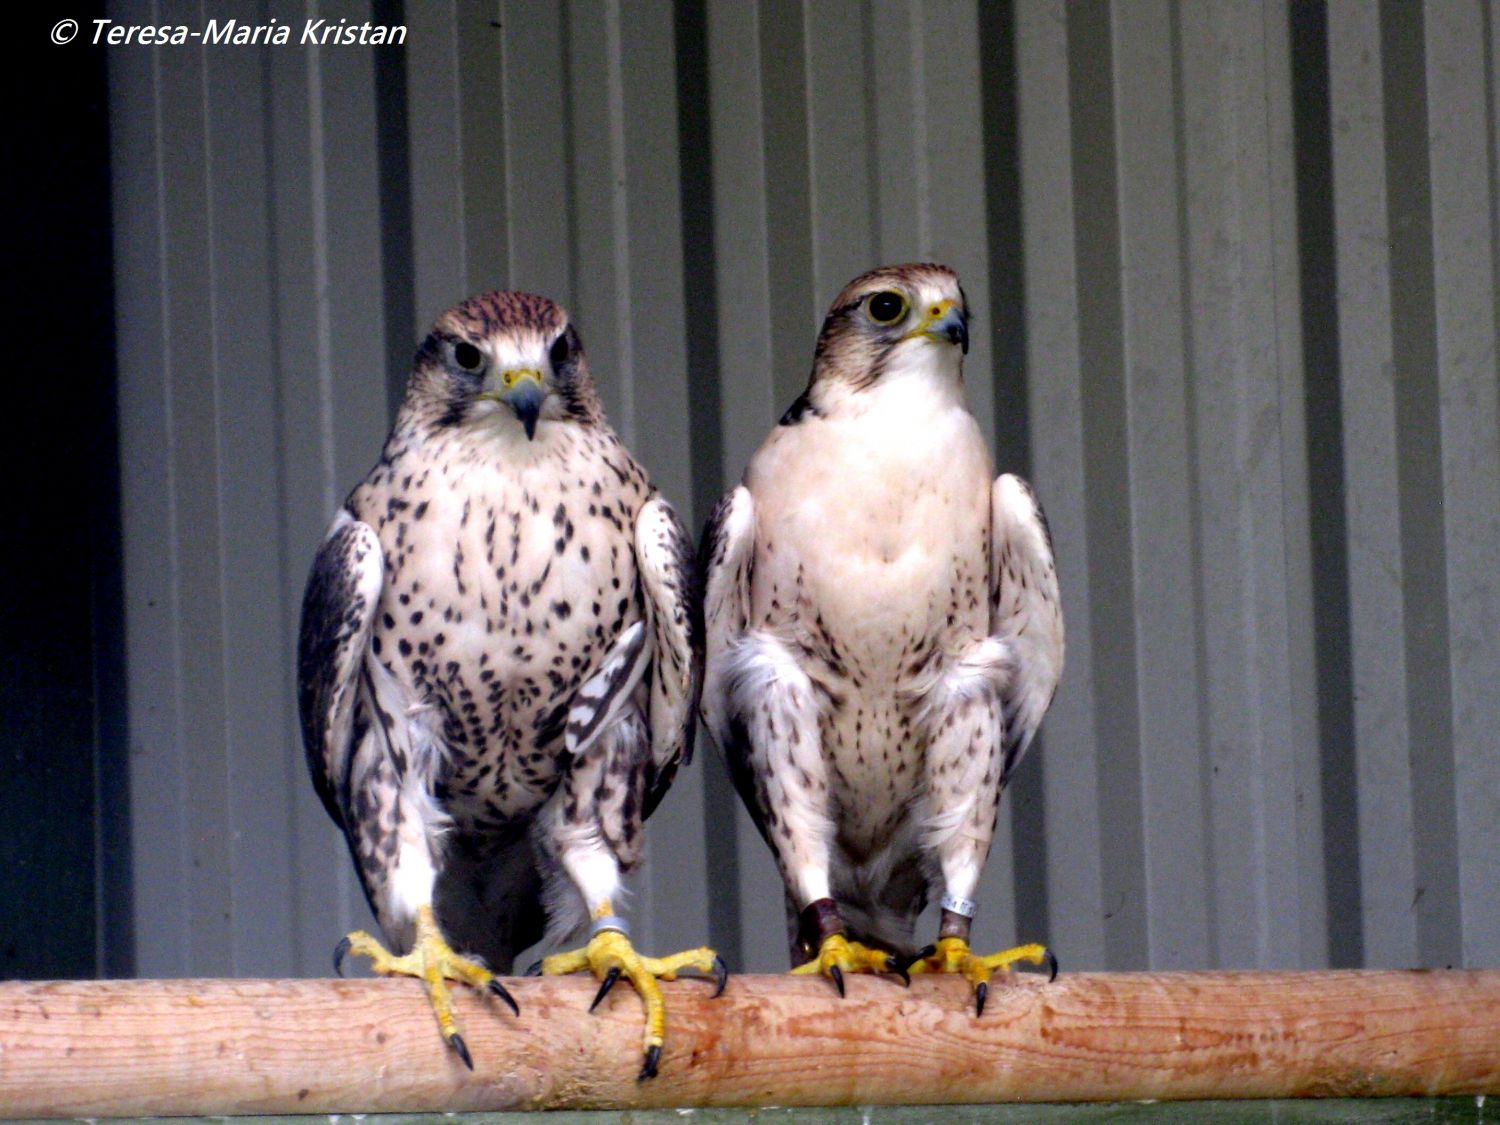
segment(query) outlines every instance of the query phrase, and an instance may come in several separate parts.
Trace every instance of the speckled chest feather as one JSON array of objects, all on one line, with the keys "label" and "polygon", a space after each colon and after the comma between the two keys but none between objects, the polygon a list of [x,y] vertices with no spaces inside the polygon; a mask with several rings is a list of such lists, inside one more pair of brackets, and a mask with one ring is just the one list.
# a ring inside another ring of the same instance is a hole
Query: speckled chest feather
[{"label": "speckled chest feather", "polygon": [[820,709],[821,737],[841,839],[852,854],[870,852],[906,818],[924,782],[925,741],[915,717],[931,676],[988,633],[989,509],[990,458],[977,426],[960,404],[897,388],[866,391],[859,410],[779,429],[756,456],[745,478],[759,512],[751,622],[792,644],[804,671],[830,705]]},{"label": "speckled chest feather", "polygon": [[506,440],[488,428],[447,430],[423,439],[393,440],[376,472],[349,499],[350,512],[376,529],[386,557],[386,580],[370,651],[409,690],[415,706],[436,709],[445,766],[434,793],[461,828],[491,829],[532,813],[551,792],[566,766],[562,736],[569,704],[580,685],[597,669],[612,640],[643,615],[634,554],[634,518],[651,493],[643,473],[607,426],[551,426],[533,442],[498,448]]}]

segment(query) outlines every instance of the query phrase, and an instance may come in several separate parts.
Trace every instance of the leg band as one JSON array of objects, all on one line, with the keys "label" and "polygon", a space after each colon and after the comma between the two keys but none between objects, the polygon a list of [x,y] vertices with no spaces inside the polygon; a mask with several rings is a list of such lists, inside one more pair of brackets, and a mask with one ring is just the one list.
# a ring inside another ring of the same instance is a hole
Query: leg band
[{"label": "leg band", "polygon": [[628,926],[624,919],[613,915],[605,915],[593,920],[590,930],[590,938],[594,937],[603,932],[610,931],[619,932],[628,940],[630,935]]},{"label": "leg band", "polygon": [[977,911],[977,903],[973,900],[945,893],[942,897],[940,903],[942,909],[958,914],[970,919],[974,917]]},{"label": "leg band", "polygon": [[944,908],[941,914],[939,933],[940,938],[956,937],[967,941],[971,927],[971,918]]},{"label": "leg band", "polygon": [[799,914],[798,944],[808,960],[816,956],[823,940],[832,935],[845,933],[845,927],[833,898],[821,898],[807,905]]}]

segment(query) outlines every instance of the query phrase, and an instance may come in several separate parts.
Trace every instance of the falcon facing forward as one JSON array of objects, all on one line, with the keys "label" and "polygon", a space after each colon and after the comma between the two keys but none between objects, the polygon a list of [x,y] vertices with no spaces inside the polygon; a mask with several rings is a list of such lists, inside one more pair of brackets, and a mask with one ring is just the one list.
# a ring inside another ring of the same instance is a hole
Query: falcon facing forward
[{"label": "falcon facing forward", "polygon": [[368,898],[394,954],[363,931],[348,935],[337,952],[368,955],[377,971],[423,978],[444,1037],[472,1069],[445,981],[486,988],[516,1007],[493,973],[510,971],[515,955],[544,936],[556,941],[593,921],[587,948],[547,958],[544,973],[592,970],[603,982],[596,1005],[623,972],[647,1006],[643,1079],[656,1073],[666,1016],[657,980],[689,968],[725,979],[722,963],[706,948],[655,961],[636,955],[617,911],[621,878],[642,856],[642,825],[690,755],[701,670],[701,642],[692,600],[692,548],[675,515],[606,423],[576,331],[563,309],[544,297],[494,292],[472,299],[442,315],[419,349],[405,398],[379,462],[338,511],[313,566],[305,594],[299,650],[299,703],[305,748],[317,791],[347,839]]},{"label": "falcon facing forward", "polygon": [[[729,763],[737,789],[773,851],[787,888],[794,971],[827,973],[842,991],[847,971],[961,971],[973,985],[981,1013],[991,972],[1019,961],[1057,964],[1045,947],[1030,944],[987,957],[972,955],[967,942],[981,870],[991,843],[1001,790],[1031,741],[1052,699],[1063,665],[1063,625],[1046,522],[1029,486],[1010,474],[996,479],[981,431],[964,406],[961,366],[968,342],[966,301],[954,272],[936,264],[881,268],[852,281],[836,299],[818,337],[810,383],[751,460],[742,484],[722,499],[706,528],[703,546],[707,656],[702,713]],[[911,957],[913,929],[931,888],[942,891],[940,941]]]}]

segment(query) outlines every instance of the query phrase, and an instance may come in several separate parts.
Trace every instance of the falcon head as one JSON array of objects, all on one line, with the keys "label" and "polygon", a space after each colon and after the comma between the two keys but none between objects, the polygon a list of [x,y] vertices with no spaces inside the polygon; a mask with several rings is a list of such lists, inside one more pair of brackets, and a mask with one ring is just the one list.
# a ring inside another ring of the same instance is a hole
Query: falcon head
[{"label": "falcon head", "polygon": [[817,340],[810,392],[816,392],[819,383],[840,384],[851,390],[859,390],[906,371],[935,369],[958,379],[963,355],[968,349],[968,313],[965,296],[953,270],[939,264],[911,264],[882,267],[852,280],[833,302]]},{"label": "falcon head", "polygon": [[599,400],[587,367],[579,336],[564,308],[547,298],[519,292],[494,292],[476,296],[442,314],[419,348],[407,399],[434,417],[438,426],[457,426],[478,422],[519,427],[529,441],[535,438],[541,421],[597,421],[601,416]]}]

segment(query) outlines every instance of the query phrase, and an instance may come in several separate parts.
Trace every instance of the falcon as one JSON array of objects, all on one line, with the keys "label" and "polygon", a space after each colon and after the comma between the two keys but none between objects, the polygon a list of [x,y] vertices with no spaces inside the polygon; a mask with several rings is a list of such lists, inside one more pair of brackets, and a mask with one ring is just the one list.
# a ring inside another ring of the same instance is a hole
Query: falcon
[{"label": "falcon", "polygon": [[691,753],[702,660],[691,543],[676,516],[608,425],[576,329],[563,308],[541,296],[501,291],[476,297],[443,314],[418,349],[405,396],[379,461],[337,512],[312,566],[303,604],[298,660],[299,706],[304,744],[315,788],[342,829],[386,945],[361,930],[340,942],[334,964],[350,953],[369,957],[376,972],[423,979],[443,1037],[471,1070],[473,1063],[454,1014],[449,980],[489,992],[517,1008],[496,974],[510,972],[516,954],[544,937],[555,943],[590,926],[586,946],[545,959],[543,974],[591,970],[602,982],[595,1006],[623,974],[637,988],[647,1010],[642,1079],[655,1075],[665,1035],[665,1008],[658,982],[687,969],[725,980],[724,964],[706,947],[655,960],[636,953],[621,914],[621,878],[642,858],[642,827]]},{"label": "falcon", "polygon": [[[958,279],[947,266],[921,264],[880,268],[853,280],[835,300],[818,335],[810,383],[754,455],[740,484],[722,499],[708,522],[700,552],[705,591],[706,657],[702,718],[727,759],[736,788],[774,854],[786,887],[793,972],[828,974],[842,995],[850,971],[962,973],[971,983],[981,1015],[992,974],[1022,961],[1057,969],[1051,951],[1035,943],[980,957],[967,945],[980,875],[990,848],[1002,789],[1031,742],[1051,702],[1063,665],[1064,632],[1047,524],[1031,488],[1015,475],[995,476],[985,440],[963,401],[962,361],[968,347],[969,312]],[[913,954],[915,922],[932,893],[942,896],[939,941]]]}]

